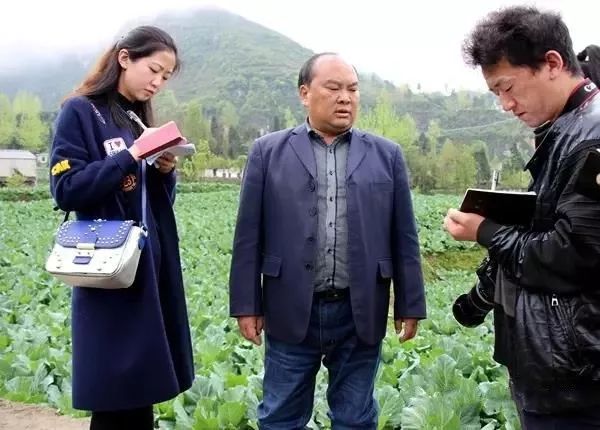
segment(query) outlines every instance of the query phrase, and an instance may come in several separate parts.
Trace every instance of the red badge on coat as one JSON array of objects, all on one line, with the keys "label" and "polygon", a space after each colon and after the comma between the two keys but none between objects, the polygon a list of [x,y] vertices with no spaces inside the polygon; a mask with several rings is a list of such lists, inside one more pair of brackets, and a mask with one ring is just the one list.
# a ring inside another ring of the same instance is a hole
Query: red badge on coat
[{"label": "red badge on coat", "polygon": [[121,184],[121,190],[125,192],[129,192],[135,189],[137,184],[137,179],[136,175],[132,174],[128,174],[123,180]]}]

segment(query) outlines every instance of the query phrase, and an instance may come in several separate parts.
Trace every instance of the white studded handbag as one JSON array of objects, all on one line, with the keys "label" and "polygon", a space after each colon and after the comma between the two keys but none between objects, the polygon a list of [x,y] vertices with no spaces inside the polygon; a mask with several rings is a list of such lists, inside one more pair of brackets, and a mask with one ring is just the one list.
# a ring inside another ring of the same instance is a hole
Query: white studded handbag
[{"label": "white studded handbag", "polygon": [[147,203],[145,177],[146,162],[142,161],[142,172],[141,176],[142,190],[142,220],[139,224],[131,220],[67,220],[69,213],[56,232],[53,248],[45,264],[46,271],[67,284],[75,287],[89,287],[107,289],[118,289],[130,287],[134,282],[142,250],[145,244],[147,236],[146,221],[146,207]]}]

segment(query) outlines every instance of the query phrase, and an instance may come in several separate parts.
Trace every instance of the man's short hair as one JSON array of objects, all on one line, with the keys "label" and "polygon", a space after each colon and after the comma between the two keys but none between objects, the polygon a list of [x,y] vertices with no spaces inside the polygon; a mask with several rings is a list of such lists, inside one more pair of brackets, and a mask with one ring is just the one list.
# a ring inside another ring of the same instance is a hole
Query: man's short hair
[{"label": "man's short hair", "polygon": [[321,57],[330,55],[335,56],[339,54],[332,52],[323,52],[312,55],[302,66],[299,72],[298,79],[298,89],[303,85],[310,85],[314,77],[314,65],[317,60]]},{"label": "man's short hair", "polygon": [[513,6],[492,12],[479,22],[469,36],[465,40],[462,48],[465,61],[468,65],[486,67],[497,65],[502,59],[506,59],[512,66],[526,66],[537,71],[545,61],[545,54],[551,50],[555,50],[561,55],[566,69],[575,75],[581,75],[581,70],[574,51],[568,28],[558,13],[543,11],[531,6]]},{"label": "man's short hair", "polygon": [[[315,54],[308,59],[302,66],[299,73],[297,85],[299,89],[303,85],[310,85],[314,77],[314,65],[318,59],[324,56],[338,56],[339,54],[332,52],[324,52]],[[358,72],[356,67],[352,66],[358,78]]]}]

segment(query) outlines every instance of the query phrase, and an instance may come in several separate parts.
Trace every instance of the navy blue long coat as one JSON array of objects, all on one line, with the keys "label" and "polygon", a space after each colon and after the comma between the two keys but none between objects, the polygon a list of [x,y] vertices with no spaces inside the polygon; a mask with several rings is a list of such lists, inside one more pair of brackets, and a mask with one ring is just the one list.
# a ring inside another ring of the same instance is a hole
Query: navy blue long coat
[{"label": "navy blue long coat", "polygon": [[[131,288],[110,290],[76,287],[72,294],[73,408],[97,411],[138,408],[167,400],[191,387],[194,375],[191,342],[181,270],[176,223],[173,210],[175,179],[174,173],[162,174],[155,167],[147,166],[146,173],[148,204],[147,215],[148,239],[142,253],[135,281]],[[114,122],[107,105],[84,97],[76,97],[65,102],[58,118],[51,153],[51,190],[58,207],[64,210],[75,211],[78,219],[141,219],[141,165],[124,149],[133,143],[134,137],[132,130],[120,128]]]}]

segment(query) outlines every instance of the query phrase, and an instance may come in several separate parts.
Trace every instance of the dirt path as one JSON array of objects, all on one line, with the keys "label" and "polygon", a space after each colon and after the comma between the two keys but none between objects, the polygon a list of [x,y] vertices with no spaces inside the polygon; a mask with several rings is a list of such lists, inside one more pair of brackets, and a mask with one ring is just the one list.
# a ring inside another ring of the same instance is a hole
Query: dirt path
[{"label": "dirt path", "polygon": [[15,403],[0,399],[0,430],[87,430],[89,427],[89,419],[77,419],[65,416],[58,416],[55,411],[50,408],[34,405]]}]

